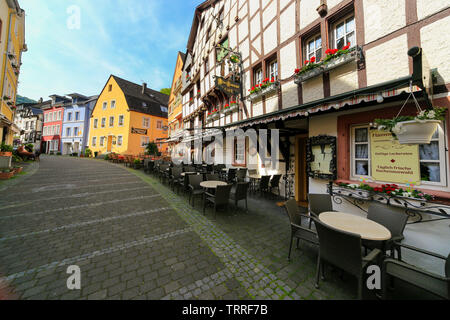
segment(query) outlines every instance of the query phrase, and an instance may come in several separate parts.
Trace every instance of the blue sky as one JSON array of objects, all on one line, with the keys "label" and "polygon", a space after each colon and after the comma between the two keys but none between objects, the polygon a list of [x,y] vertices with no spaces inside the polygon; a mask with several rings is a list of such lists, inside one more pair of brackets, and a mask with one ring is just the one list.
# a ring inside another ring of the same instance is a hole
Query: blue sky
[{"label": "blue sky", "polygon": [[[26,11],[26,42],[28,46],[28,52],[23,53],[23,63],[20,76],[18,94],[37,100],[42,97],[46,100],[50,94],[64,95],[76,92],[87,95],[99,94],[111,73],[137,83],[147,82],[149,87],[156,90],[166,87],[170,88],[178,51],[185,51],[195,8],[203,0],[19,0],[20,5]],[[77,28],[77,12],[79,8],[80,28]]]}]

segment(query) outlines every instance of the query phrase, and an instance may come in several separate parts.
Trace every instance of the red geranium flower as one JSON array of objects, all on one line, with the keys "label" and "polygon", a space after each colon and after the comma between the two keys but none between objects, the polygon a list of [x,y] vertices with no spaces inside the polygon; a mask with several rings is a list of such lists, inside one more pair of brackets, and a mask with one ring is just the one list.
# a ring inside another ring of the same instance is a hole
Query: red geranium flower
[{"label": "red geranium flower", "polygon": [[338,51],[338,49],[333,49],[333,54],[336,54]]},{"label": "red geranium flower", "polygon": [[310,63],[314,63],[316,60],[315,56],[314,58],[313,56],[310,61],[312,62]]},{"label": "red geranium flower", "polygon": [[331,54],[331,50],[329,49],[328,49],[324,52],[328,55]]},{"label": "red geranium flower", "polygon": [[300,72],[300,69],[298,68],[296,69],[295,70],[294,72],[296,73],[296,74]]},{"label": "red geranium flower", "polygon": [[275,79],[276,78],[272,77],[271,82],[275,82]]},{"label": "red geranium flower", "polygon": [[309,62],[310,61],[306,60],[304,61],[304,65],[308,64]]}]

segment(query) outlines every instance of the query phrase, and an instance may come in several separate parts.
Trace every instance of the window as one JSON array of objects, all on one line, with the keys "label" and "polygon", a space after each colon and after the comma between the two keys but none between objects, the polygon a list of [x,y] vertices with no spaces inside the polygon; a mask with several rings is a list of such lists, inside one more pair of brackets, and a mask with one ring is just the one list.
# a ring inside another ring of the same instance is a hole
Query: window
[{"label": "window", "polygon": [[114,109],[116,105],[116,101],[114,100],[112,100],[111,103],[111,109]]},{"label": "window", "polygon": [[161,111],[167,113],[168,112],[168,108],[164,106],[160,106]]},{"label": "window", "polygon": [[53,112],[52,112],[50,113],[49,114],[49,122],[53,122]]},{"label": "window", "polygon": [[207,29],[206,33],[206,37],[205,41],[207,42],[209,40],[211,31],[211,26]]},{"label": "window", "polygon": [[110,116],[109,121],[109,127],[114,127],[115,116],[114,118],[114,116]]},{"label": "window", "polygon": [[342,49],[348,43],[350,43],[350,47],[356,46],[356,40],[355,25],[354,16],[352,15],[337,22],[334,26],[333,31],[334,43],[334,47],[338,49]]},{"label": "window", "polygon": [[95,147],[97,143],[97,137],[93,137],[92,140],[92,146]]},{"label": "window", "polygon": [[79,112],[75,112],[75,121],[79,121],[80,119],[80,113]]},{"label": "window", "polygon": [[29,128],[29,122],[27,121],[25,125],[25,130],[28,130]]},{"label": "window", "polygon": [[143,128],[150,128],[150,118],[144,117],[143,118]]},{"label": "window", "polygon": [[108,91],[111,92],[112,90],[112,85],[111,83],[108,87]]},{"label": "window", "polygon": [[107,108],[108,103],[106,102],[104,102],[103,105],[103,110],[106,110]]},{"label": "window", "polygon": [[76,127],[74,129],[74,136],[77,137],[78,137],[79,133],[79,129],[80,128]]},{"label": "window", "polygon": [[71,128],[66,128],[66,137],[70,137],[71,135]]},{"label": "window", "polygon": [[30,123],[30,129],[33,130],[35,129],[35,123],[36,122],[32,121]]},{"label": "window", "polygon": [[70,121],[72,121],[72,112],[69,112],[67,116],[67,120]]},{"label": "window", "polygon": [[104,143],[105,137],[101,136],[103,137],[100,137],[100,146],[103,147],[104,145]]},{"label": "window", "polygon": [[59,135],[60,133],[60,125],[57,125],[56,128],[56,132],[54,132],[54,135]]},{"label": "window", "polygon": [[119,115],[118,125],[121,126],[125,125],[124,124],[124,116],[123,115]]},{"label": "window", "polygon": [[234,148],[234,160],[235,164],[245,165],[245,150],[246,146],[245,139],[236,137],[235,139]]},{"label": "window", "polygon": [[204,64],[205,62],[205,67],[204,72],[205,70],[205,75],[209,72],[210,68],[209,61],[209,56],[205,59]]},{"label": "window", "polygon": [[315,57],[317,62],[318,61],[322,58],[322,46],[321,37],[320,35],[318,36],[314,36],[310,38],[306,41],[306,59],[309,60],[313,57]]},{"label": "window", "polygon": [[267,69],[267,73],[269,80],[270,80],[274,79],[275,81],[278,80],[278,65],[277,60],[272,60],[268,65]]},{"label": "window", "polygon": [[162,129],[162,121],[157,121],[157,129]]},{"label": "window", "polygon": [[103,129],[106,125],[106,119],[104,116],[101,121],[101,126]]},{"label": "window", "polygon": [[123,136],[119,135],[117,139],[117,144],[118,146],[122,146],[123,142]]},{"label": "window", "polygon": [[44,122],[48,122],[48,114],[47,112],[44,116]]},{"label": "window", "polygon": [[94,119],[94,124],[93,125],[95,129],[98,128],[98,119]]},{"label": "window", "polygon": [[[439,127],[434,135],[430,144],[419,145],[419,153],[420,169],[422,184],[433,185],[445,185],[446,181],[445,138],[444,129]],[[361,177],[371,178],[370,140],[369,137],[370,126],[356,126],[352,128],[352,140],[351,156],[352,178],[355,180]]]},{"label": "window", "polygon": [[43,130],[43,136],[46,136],[47,134],[47,127],[44,127]]},{"label": "window", "polygon": [[263,68],[259,67],[254,70],[254,85],[261,84],[263,79],[263,74],[262,69]]},{"label": "window", "polygon": [[146,147],[149,143],[149,137],[147,136],[142,136],[141,139],[141,147]]},{"label": "window", "polygon": [[58,116],[57,120],[61,120],[62,111],[58,111],[57,116]]}]

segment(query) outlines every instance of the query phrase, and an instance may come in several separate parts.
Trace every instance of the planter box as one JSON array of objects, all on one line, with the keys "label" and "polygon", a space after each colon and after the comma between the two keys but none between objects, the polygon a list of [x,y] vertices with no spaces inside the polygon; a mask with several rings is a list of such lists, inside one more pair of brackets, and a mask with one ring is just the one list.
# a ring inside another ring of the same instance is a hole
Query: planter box
[{"label": "planter box", "polygon": [[247,99],[251,101],[253,101],[263,97],[264,96],[272,94],[278,91],[280,84],[279,82],[274,82],[276,83],[273,83],[269,86],[257,92],[250,94]]},{"label": "planter box", "polygon": [[315,77],[322,74],[324,72],[322,68],[323,67],[316,67],[316,68],[303,73],[295,76],[294,82],[297,84],[299,84],[307,80]]},{"label": "planter box", "polygon": [[13,177],[14,176],[14,172],[13,171],[11,172],[6,173],[0,172],[0,180],[7,180]]},{"label": "planter box", "polygon": [[12,157],[12,152],[0,152],[0,157]]},{"label": "planter box", "polygon": [[0,169],[10,168],[11,166],[12,156],[4,156],[0,155]]},{"label": "planter box", "polygon": [[358,48],[354,50],[331,60],[327,63],[322,66],[324,72],[327,72],[340,66],[357,60],[359,56],[358,52]]},{"label": "planter box", "polygon": [[20,167],[18,168],[13,168],[14,174],[18,174],[22,172],[23,168],[24,167]]},{"label": "planter box", "polygon": [[238,110],[238,104],[236,104],[234,105],[229,107],[229,108],[222,110],[223,115],[224,114],[228,114]]},{"label": "planter box", "polygon": [[414,121],[399,122],[396,128],[400,131],[396,134],[400,144],[429,144],[433,135],[436,132],[438,125],[442,122],[438,120],[430,120],[420,121],[412,120]]}]

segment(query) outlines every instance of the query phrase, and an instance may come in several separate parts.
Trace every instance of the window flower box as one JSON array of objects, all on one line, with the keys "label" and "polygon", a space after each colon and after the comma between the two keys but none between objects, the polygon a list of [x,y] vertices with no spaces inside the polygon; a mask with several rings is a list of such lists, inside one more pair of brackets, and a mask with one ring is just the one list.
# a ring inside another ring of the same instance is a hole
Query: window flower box
[{"label": "window flower box", "polygon": [[274,93],[278,91],[280,87],[280,82],[276,81],[273,79],[269,82],[267,78],[262,84],[256,85],[256,86],[249,90],[250,94],[247,98],[249,101],[253,101]]},{"label": "window flower box", "polygon": [[[344,49],[336,51],[336,53],[332,55],[330,53],[325,59],[322,67],[325,73],[340,66],[351,62],[359,59],[361,55],[360,54],[359,48],[355,47],[349,50],[347,45]],[[329,59],[327,62],[327,58]]]},{"label": "window flower box", "polygon": [[207,117],[207,121],[209,122],[219,119],[220,115],[220,112],[216,109],[215,108],[212,112],[208,113]]},{"label": "window flower box", "polygon": [[298,73],[295,77],[294,82],[297,84],[299,84],[306,81],[307,80],[315,77],[318,76],[323,73],[323,70],[321,66],[318,66],[318,67],[302,73]]},{"label": "window flower box", "polygon": [[235,102],[231,102],[230,105],[227,106],[227,104],[224,108],[224,110],[222,110],[222,113],[227,114],[233,113],[233,112],[238,110],[238,104]]},{"label": "window flower box", "polygon": [[14,171],[7,169],[9,170],[6,170],[0,171],[0,180],[6,180],[11,179],[14,175]]}]

